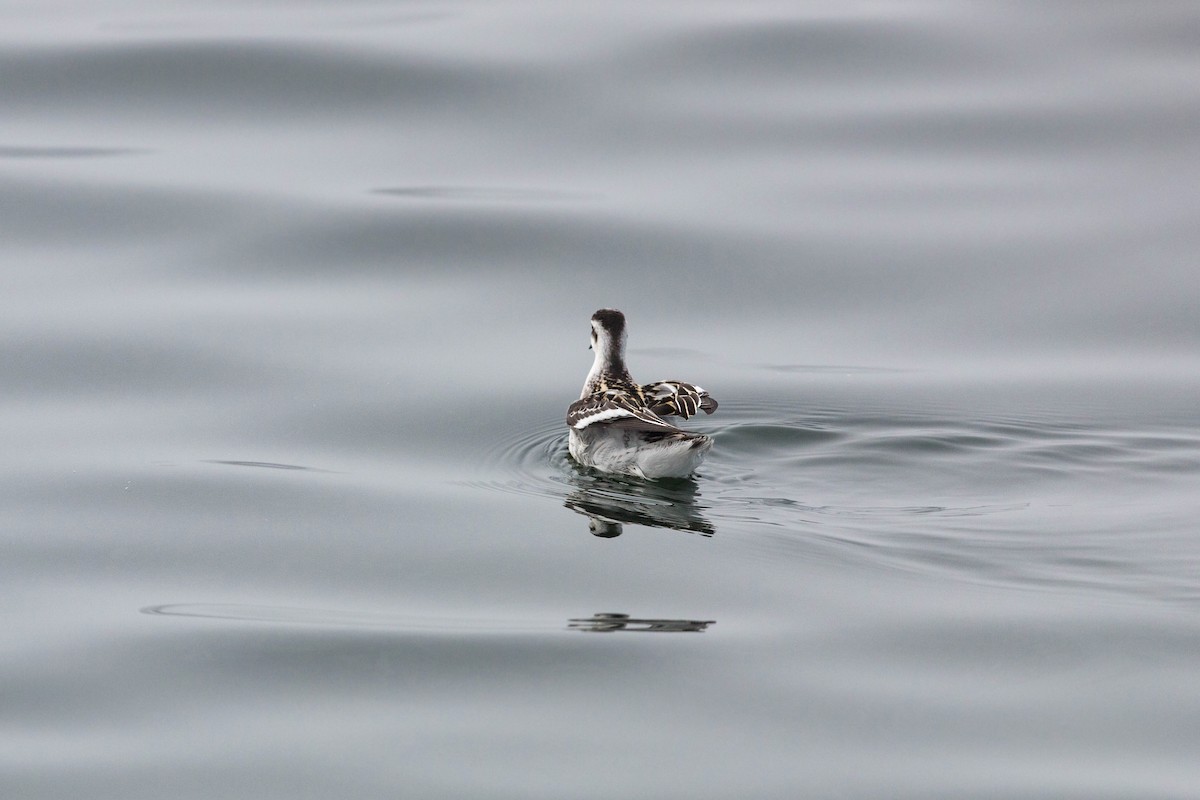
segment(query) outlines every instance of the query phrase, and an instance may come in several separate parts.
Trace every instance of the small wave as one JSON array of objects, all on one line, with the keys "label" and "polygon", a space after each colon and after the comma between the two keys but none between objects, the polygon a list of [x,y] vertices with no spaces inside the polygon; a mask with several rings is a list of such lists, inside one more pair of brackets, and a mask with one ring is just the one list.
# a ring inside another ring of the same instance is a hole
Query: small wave
[{"label": "small wave", "polygon": [[589,617],[570,617],[565,620],[430,616],[402,615],[370,612],[243,604],[179,603],[147,606],[139,610],[149,616],[187,618],[281,625],[318,626],[328,628],[371,628],[404,632],[441,634],[540,633],[555,631],[670,633],[700,633],[717,623],[713,620],[677,619],[633,616],[625,613],[596,613]]},{"label": "small wave", "polygon": [[372,189],[372,194],[417,200],[453,201],[471,203],[557,203],[586,200],[588,195],[575,192],[550,190],[501,187],[463,186],[403,186],[401,187],[383,187]]},{"label": "small wave", "polygon": [[906,573],[949,575],[957,579],[1030,588],[1103,587],[1124,593],[1143,594],[1151,587],[1169,587],[1173,600],[1198,593],[1185,568],[1159,559],[1154,552],[1179,548],[1164,538],[1159,547],[1129,548],[1129,537],[1172,537],[1170,524],[1156,534],[1153,511],[1119,502],[1132,483],[1155,487],[1166,498],[1179,498],[1200,473],[1200,435],[1176,428],[1134,430],[1062,415],[969,417],[939,408],[924,413],[825,409],[808,414],[776,404],[760,406],[730,404],[733,419],[717,436],[702,485],[713,521],[736,520],[748,546],[772,557],[818,558]]},{"label": "small wave", "polygon": [[914,371],[907,369],[888,367],[853,365],[798,364],[762,364],[762,368],[774,372],[806,374],[868,375],[879,374],[896,374]]},{"label": "small wave", "polygon": [[263,605],[200,603],[174,603],[148,606],[140,609],[141,613],[153,616],[178,617],[264,623],[279,625],[308,625],[341,628],[381,628],[406,631],[453,632],[501,632],[554,630],[562,627],[560,623],[546,621],[409,615]]},{"label": "small wave", "polygon": [[259,461],[237,460],[223,460],[214,459],[210,460],[203,460],[202,463],[222,465],[280,470],[303,471],[324,472],[327,470],[321,470],[307,466],[282,463]]},{"label": "small wave", "polygon": [[134,148],[45,146],[44,146],[0,146],[0,158],[13,159],[72,159],[103,158],[149,154],[150,150]]}]

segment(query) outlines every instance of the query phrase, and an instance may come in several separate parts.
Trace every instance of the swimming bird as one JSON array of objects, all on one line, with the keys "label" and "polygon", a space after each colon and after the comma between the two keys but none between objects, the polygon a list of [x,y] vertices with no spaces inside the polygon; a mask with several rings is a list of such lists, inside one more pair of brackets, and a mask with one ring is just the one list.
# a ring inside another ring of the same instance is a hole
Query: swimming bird
[{"label": "swimming bird", "polygon": [[692,473],[712,448],[713,440],[710,436],[685,431],[668,422],[665,417],[677,416],[686,419],[700,411],[710,414],[717,410],[717,402],[701,387],[675,380],[668,380],[642,385],[634,382],[625,364],[626,327],[624,313],[613,309],[600,309],[591,318],[591,348],[595,353],[594,363],[585,381],[580,398],[568,407],[566,420],[569,430],[569,452],[578,463],[604,472],[631,475],[644,478],[683,477]]}]

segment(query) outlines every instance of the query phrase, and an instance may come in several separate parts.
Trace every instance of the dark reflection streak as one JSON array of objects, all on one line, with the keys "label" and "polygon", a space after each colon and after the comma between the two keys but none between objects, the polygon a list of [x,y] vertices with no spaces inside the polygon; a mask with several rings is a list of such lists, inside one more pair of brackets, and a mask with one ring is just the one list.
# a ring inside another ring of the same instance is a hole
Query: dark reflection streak
[{"label": "dark reflection streak", "polygon": [[[169,35],[178,30],[178,25],[168,22],[140,22],[105,22],[96,26],[97,30],[104,32],[130,33],[141,34],[148,33]],[[378,25],[414,25],[445,20],[454,18],[454,14],[437,12],[414,12],[410,13],[381,14],[374,18]]]},{"label": "dark reflection streak", "polygon": [[149,154],[151,150],[131,148],[70,147],[0,146],[0,158],[19,159],[53,159],[98,158]]},{"label": "dark reflection streak", "polygon": [[709,625],[715,624],[715,620],[653,619],[633,618],[626,614],[616,613],[597,613],[588,619],[568,619],[568,628],[585,632],[609,633],[618,631],[668,633],[704,632]]},{"label": "dark reflection streak", "polygon": [[413,186],[411,187],[384,187],[371,189],[372,194],[406,198],[493,202],[516,201],[536,201],[551,202],[578,201],[588,199],[590,195],[563,191],[493,187]]},{"label": "dark reflection streak", "polygon": [[305,471],[320,472],[328,472],[328,470],[322,470],[306,466],[269,462],[234,460],[202,460],[202,463],[206,463],[223,465],[261,468],[281,470]]}]

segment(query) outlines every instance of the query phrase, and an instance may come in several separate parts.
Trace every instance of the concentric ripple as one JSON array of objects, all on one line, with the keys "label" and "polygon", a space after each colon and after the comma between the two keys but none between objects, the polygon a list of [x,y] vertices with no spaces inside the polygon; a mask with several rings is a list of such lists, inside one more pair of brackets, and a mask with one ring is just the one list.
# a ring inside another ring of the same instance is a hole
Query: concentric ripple
[{"label": "concentric ripple", "polygon": [[561,420],[539,420],[530,427],[514,431],[507,436],[496,440],[481,456],[480,463],[482,470],[490,477],[468,483],[484,488],[520,494],[557,498],[563,496],[570,486],[570,479],[576,468],[569,458],[567,446],[567,433]]},{"label": "concentric ripple", "polygon": [[1116,498],[1127,481],[1138,480],[1177,492],[1176,483],[1200,476],[1200,436],[1176,429],[1129,431],[1056,415],[973,416],[945,408],[906,409],[829,407],[802,408],[790,402],[740,403],[733,399],[722,404],[720,416],[697,427],[715,436],[716,446],[694,480],[661,481],[615,478],[579,468],[567,455],[566,434],[559,419],[541,421],[496,441],[480,460],[485,476],[473,486],[551,499],[587,517],[593,535],[615,537],[629,524],[713,534],[721,529],[738,536],[749,550],[771,557],[819,558],[906,572],[952,574],[966,580],[1040,586],[1051,573],[1060,581],[1112,586],[1152,584],[1170,588],[1174,597],[1200,595],[1194,581],[1175,566],[1154,558],[1152,548],[1130,561],[1128,550],[1103,544],[1120,531],[1146,528],[1139,511],[1125,507],[1072,508],[1067,504],[1081,481],[1092,482],[1099,498],[1110,490]]}]

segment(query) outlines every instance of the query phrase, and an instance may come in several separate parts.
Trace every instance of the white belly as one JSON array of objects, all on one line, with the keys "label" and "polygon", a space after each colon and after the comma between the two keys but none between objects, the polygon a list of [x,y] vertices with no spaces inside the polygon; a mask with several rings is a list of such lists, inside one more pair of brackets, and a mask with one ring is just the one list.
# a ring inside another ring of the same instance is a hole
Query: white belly
[{"label": "white belly", "polygon": [[712,438],[698,434],[676,434],[649,442],[642,433],[609,426],[593,425],[581,431],[570,429],[569,450],[573,458],[583,466],[610,473],[631,475],[644,478],[683,477],[691,474],[703,460],[712,446]]}]

